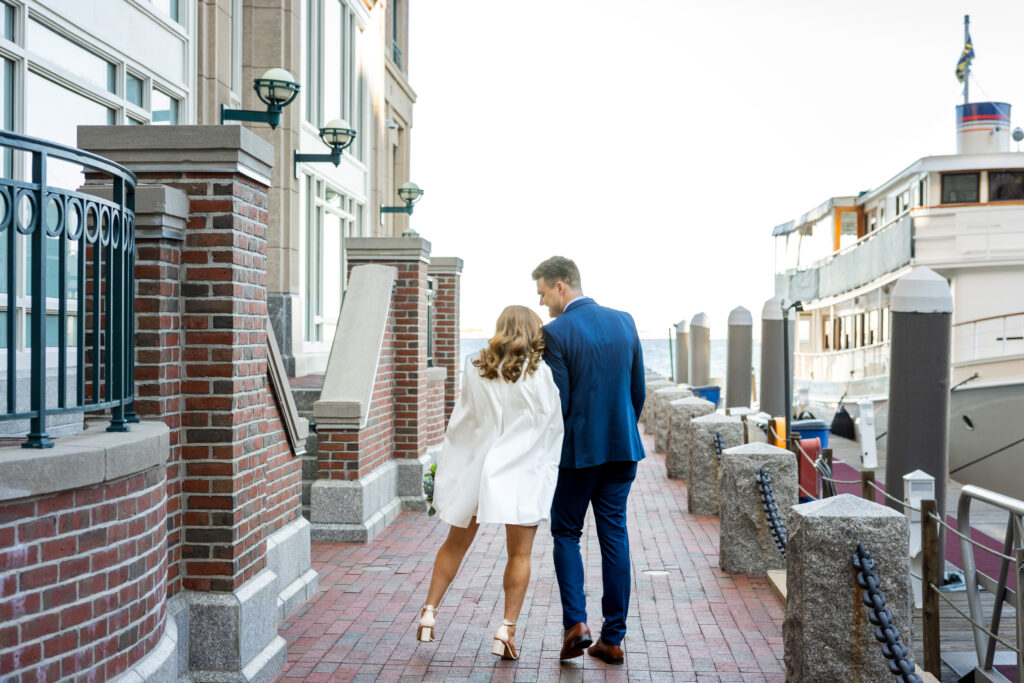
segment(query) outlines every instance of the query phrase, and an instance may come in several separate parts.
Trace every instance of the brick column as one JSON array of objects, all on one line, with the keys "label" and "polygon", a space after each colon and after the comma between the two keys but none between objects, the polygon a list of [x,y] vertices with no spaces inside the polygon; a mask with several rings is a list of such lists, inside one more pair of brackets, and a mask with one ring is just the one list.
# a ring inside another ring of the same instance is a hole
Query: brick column
[{"label": "brick column", "polygon": [[395,323],[394,365],[395,369],[394,390],[394,457],[415,459],[423,456],[427,449],[426,429],[428,405],[427,380],[427,336],[426,329],[428,278],[430,243],[422,238],[348,238],[345,245],[349,268],[371,263],[393,266],[398,272],[395,294],[392,301]]},{"label": "brick column", "polygon": [[436,284],[433,303],[433,363],[435,367],[444,367],[447,371],[444,396],[444,425],[449,420],[461,386],[460,374],[462,363],[460,347],[460,284],[463,261],[456,257],[432,257],[428,269],[428,274],[435,279]]},{"label": "brick column", "polygon": [[169,609],[176,615],[187,609],[186,632],[179,639],[188,642],[189,669],[198,680],[260,668],[269,678],[284,662],[285,643],[275,632],[279,620],[277,575],[268,568],[268,547],[270,504],[281,506],[280,492],[268,503],[267,460],[274,459],[275,476],[296,489],[285,516],[299,517],[299,459],[283,466],[278,462],[283,434],[274,399],[267,385],[266,280],[267,201],[274,147],[240,126],[172,126],[168,127],[92,126],[79,128],[79,145],[132,168],[141,185],[169,186],[187,198],[187,218],[182,235],[172,246],[164,235],[140,241],[138,283],[141,305],[138,326],[139,414],[159,416],[174,426],[179,446],[180,491],[171,490],[171,572],[185,602]]}]

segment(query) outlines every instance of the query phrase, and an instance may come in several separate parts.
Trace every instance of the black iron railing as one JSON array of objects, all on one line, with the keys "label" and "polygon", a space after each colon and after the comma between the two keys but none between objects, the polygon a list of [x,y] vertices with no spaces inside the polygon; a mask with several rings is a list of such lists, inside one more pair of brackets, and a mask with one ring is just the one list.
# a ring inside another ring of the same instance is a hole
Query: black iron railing
[{"label": "black iron railing", "polygon": [[[47,431],[47,416],[109,409],[112,414],[108,431],[128,431],[128,422],[138,422],[134,412],[134,306],[133,287],[136,178],[131,171],[100,156],[60,144],[0,130],[0,143],[11,162],[20,154],[30,162],[31,182],[0,177],[0,249],[4,249],[4,292],[0,292],[0,314],[5,320],[5,371],[0,367],[0,378],[7,388],[1,397],[0,422],[29,419],[29,431],[22,447],[43,448],[54,446]],[[112,186],[111,200],[47,184],[49,160],[75,163],[93,180]],[[29,373],[27,383],[17,374],[27,355]],[[73,360],[74,389],[69,392],[69,353]],[[55,372],[56,382],[48,387],[48,374]],[[18,390],[28,384],[28,401]]]}]

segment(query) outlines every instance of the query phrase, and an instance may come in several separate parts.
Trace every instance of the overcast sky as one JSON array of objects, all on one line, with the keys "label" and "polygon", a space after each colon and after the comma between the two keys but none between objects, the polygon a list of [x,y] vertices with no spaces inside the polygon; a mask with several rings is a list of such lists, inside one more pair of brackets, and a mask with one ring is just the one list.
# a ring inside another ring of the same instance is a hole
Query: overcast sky
[{"label": "overcast sky", "polygon": [[549,0],[538,4],[489,0],[415,0],[411,3],[409,77],[418,94],[412,134],[412,179],[426,190],[413,218],[413,227],[432,243],[434,255],[463,257],[462,326],[466,336],[488,336],[502,307],[514,303],[538,306],[530,270],[550,254],[570,256],[580,265],[585,292],[600,303],[633,313],[643,336],[663,337],[669,325],[703,311],[710,315],[713,337],[724,337],[728,311],[742,304],[758,319],[764,301],[774,293],[772,229],[830,198],[876,187],[923,155],[955,153],[955,106],[963,100],[953,71],[963,45],[963,14],[970,14],[975,52],[970,98],[1014,103],[1013,126],[1024,120],[1024,3],[1018,1],[862,0],[855,2],[811,1]]}]

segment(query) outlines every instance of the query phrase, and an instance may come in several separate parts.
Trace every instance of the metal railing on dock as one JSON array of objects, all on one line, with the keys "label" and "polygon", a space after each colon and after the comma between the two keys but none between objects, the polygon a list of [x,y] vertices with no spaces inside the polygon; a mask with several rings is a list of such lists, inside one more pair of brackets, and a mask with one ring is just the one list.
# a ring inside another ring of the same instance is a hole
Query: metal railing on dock
[{"label": "metal railing on dock", "polygon": [[[127,431],[129,422],[137,421],[134,412],[134,296],[135,176],[131,171],[104,158],[79,149],[6,131],[0,131],[0,146],[14,153],[3,155],[9,168],[27,157],[31,181],[27,182],[10,177],[0,178],[0,252],[5,267],[0,288],[0,316],[4,322],[0,345],[4,358],[0,421],[29,420],[29,431],[23,447],[43,448],[54,446],[47,431],[47,416],[103,410],[111,410],[110,431]],[[111,200],[47,184],[51,160],[78,165],[92,178],[108,177],[112,190]],[[19,396],[19,367],[28,357],[28,400]],[[67,383],[73,375],[73,390]]]}]

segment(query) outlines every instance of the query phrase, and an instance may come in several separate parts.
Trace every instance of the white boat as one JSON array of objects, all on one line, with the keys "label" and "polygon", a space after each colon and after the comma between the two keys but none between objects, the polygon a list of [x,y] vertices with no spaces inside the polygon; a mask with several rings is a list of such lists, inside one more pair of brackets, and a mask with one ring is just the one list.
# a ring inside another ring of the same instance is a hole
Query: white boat
[{"label": "white boat", "polygon": [[890,297],[894,282],[917,266],[928,266],[949,280],[954,300],[952,345],[949,456],[951,477],[963,483],[972,483],[1018,498],[1024,497],[1024,153],[1011,151],[1010,104],[995,102],[977,102],[957,106],[957,155],[923,157],[874,189],[855,195],[833,197],[794,220],[775,227],[777,295],[804,302],[796,324],[794,393],[813,415],[830,421],[840,401],[854,414],[858,399],[871,399],[875,405],[877,431],[886,430],[889,362]]}]

